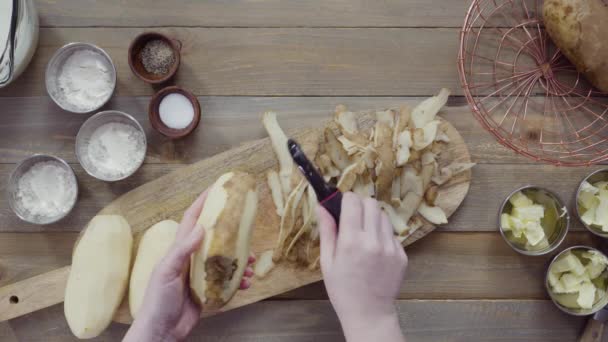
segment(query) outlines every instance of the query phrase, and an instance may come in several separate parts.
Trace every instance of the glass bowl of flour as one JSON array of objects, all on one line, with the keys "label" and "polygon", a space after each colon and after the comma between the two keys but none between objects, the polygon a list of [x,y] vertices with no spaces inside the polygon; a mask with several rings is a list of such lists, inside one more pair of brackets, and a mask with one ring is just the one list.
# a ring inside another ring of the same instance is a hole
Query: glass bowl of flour
[{"label": "glass bowl of flour", "polygon": [[126,178],[135,173],[143,163],[146,154],[147,144],[145,132],[141,125],[131,115],[118,111],[111,110],[98,113],[90,117],[81,127],[76,138],[76,155],[80,163],[87,173],[96,178],[105,181],[118,181]]},{"label": "glass bowl of flour", "polygon": [[78,186],[76,177],[71,167],[63,160],[54,156],[38,154],[23,160],[11,174],[7,188],[10,207],[19,218],[27,222],[41,225],[55,223],[68,215],[75,205],[78,195]]},{"label": "glass bowl of flour", "polygon": [[51,58],[47,66],[45,78],[46,88],[49,95],[58,106],[67,111],[82,114],[96,111],[106,104],[111,98],[116,86],[117,79],[115,66],[109,55],[103,50],[95,45],[84,43],[70,43],[60,48]]}]

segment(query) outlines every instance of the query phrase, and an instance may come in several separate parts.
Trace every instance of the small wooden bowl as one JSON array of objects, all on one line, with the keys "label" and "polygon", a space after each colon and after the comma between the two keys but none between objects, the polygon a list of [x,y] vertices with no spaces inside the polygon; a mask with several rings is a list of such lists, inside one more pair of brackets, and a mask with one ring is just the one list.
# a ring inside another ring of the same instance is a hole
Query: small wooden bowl
[{"label": "small wooden bowl", "polygon": [[[162,89],[154,95],[149,104],[149,119],[152,126],[160,133],[172,139],[176,139],[184,137],[191,133],[199,124],[201,116],[201,110],[199,101],[192,93],[180,87],[174,86],[170,86]],[[174,93],[178,93],[188,98],[193,106],[194,110],[194,116],[192,122],[186,127],[182,129],[175,129],[169,127],[162,122],[159,111],[160,104],[163,98],[168,95]]]},{"label": "small wooden bowl", "polygon": [[[130,45],[128,53],[128,59],[129,65],[133,73],[139,78],[145,82],[152,84],[160,84],[165,82],[172,78],[176,73],[180,65],[181,56],[180,52],[181,48],[181,44],[179,41],[172,39],[165,35],[157,32],[145,32],[136,37]],[[143,65],[140,56],[142,50],[150,40],[162,40],[169,44],[173,49],[175,60],[169,71],[166,74],[158,75],[148,72]]]}]

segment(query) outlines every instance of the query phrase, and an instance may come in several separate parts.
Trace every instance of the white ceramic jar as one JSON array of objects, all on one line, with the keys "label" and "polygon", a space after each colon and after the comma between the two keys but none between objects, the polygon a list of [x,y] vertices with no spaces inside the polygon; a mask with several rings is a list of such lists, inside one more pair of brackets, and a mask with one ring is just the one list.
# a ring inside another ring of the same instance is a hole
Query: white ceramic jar
[{"label": "white ceramic jar", "polygon": [[26,68],[35,52],[38,42],[39,25],[37,12],[34,5],[33,0],[0,0],[0,88],[5,87],[17,78]]}]

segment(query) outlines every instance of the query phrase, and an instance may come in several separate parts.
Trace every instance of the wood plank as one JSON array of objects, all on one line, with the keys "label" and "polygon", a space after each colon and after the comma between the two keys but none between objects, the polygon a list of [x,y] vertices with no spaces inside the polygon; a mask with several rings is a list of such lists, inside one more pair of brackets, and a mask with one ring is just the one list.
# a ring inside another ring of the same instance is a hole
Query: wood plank
[{"label": "wood plank", "polygon": [[[454,28],[442,29],[418,28],[357,29],[261,28],[160,28],[159,30],[181,41],[183,59],[175,82],[199,95],[260,95],[265,96],[314,95],[333,96],[347,95],[364,96],[409,96],[434,94],[440,87],[448,87],[461,94],[456,65],[459,29]],[[135,36],[150,28],[42,28],[38,50],[28,69],[19,80],[0,92],[0,96],[38,96],[46,94],[44,78],[46,65],[53,53],[60,47],[69,42],[82,41],[93,43],[105,49],[113,59],[118,71],[117,96],[151,95],[153,88],[136,78],[129,68],[126,55],[129,44]]]},{"label": "wood plank", "polygon": [[181,0],[168,2],[157,0],[139,0],[116,3],[102,3],[92,0],[63,0],[59,1],[40,0],[36,2],[42,25],[57,27],[116,26],[127,27],[158,26],[267,27],[414,27],[460,27],[464,21],[463,17],[470,2],[465,0],[442,1],[438,0],[412,0],[406,1],[394,0],[380,1],[358,0],[351,1],[335,0],[322,1],[276,0],[246,1],[213,1]]},{"label": "wood plank", "polygon": [[[191,163],[237,146],[243,142],[263,138],[266,134],[261,124],[261,113],[268,110],[278,111],[281,125],[288,129],[313,126],[321,120],[328,120],[336,105],[344,104],[353,110],[379,109],[407,104],[414,106],[424,98],[395,97],[198,97],[202,107],[202,121],[193,134],[182,140],[174,141],[164,138],[150,127],[147,112],[149,97],[116,97],[105,108],[124,111],[134,116],[144,127],[148,140],[148,152],[146,163]],[[78,163],[74,151],[74,140],[79,128],[88,117],[64,112],[47,97],[15,98],[0,98],[0,107],[2,111],[2,121],[0,125],[0,163],[15,163],[34,153],[53,154],[72,163]],[[534,163],[531,159],[522,157],[499,144],[494,137],[484,130],[471,113],[463,97],[451,97],[441,115],[454,126],[464,138],[474,160],[479,163]]]},{"label": "wood plank", "polygon": [[0,340],[6,342],[16,342],[18,341],[13,331],[8,322],[1,322],[0,325]]},{"label": "wood plank", "polygon": [[[461,233],[435,232],[406,249],[410,259],[407,279],[401,289],[399,299],[548,299],[543,284],[545,269],[550,256],[538,257],[528,257],[522,256],[511,250],[498,233]],[[68,265],[71,261],[71,249],[77,237],[77,233],[35,233],[29,234],[1,233],[0,238],[0,267],[2,271],[0,282],[1,287]],[[323,283],[316,283],[278,296],[282,299],[327,299]],[[569,234],[561,248],[576,245],[595,245],[596,242],[589,233],[579,232]]]},{"label": "wood plank", "polygon": [[[527,184],[535,184],[555,191],[566,203],[571,215],[571,231],[585,231],[574,211],[574,196],[579,183],[588,173],[602,167],[559,168],[551,166],[530,164],[524,165],[481,164],[474,167],[470,191],[460,208],[450,219],[450,223],[439,230],[448,231],[496,231],[498,211],[503,200],[511,192],[517,188]],[[86,174],[80,166],[72,164],[80,183],[79,199],[75,208],[65,219],[57,223],[45,226],[41,226],[25,223],[18,219],[9,208],[6,196],[0,197],[0,232],[43,232],[80,231],[93,216],[106,205],[119,196],[141,185],[182,167],[183,165],[172,164],[168,165],[152,164],[146,165],[132,177],[116,183],[107,183],[97,180]],[[14,166],[13,164],[0,164],[0,179],[7,179]],[[0,191],[5,191],[5,183],[0,185]]]},{"label": "wood plank", "polygon": [[[515,300],[493,301],[447,301],[407,300],[397,302],[400,323],[409,342],[440,341],[575,341],[584,327],[585,318],[569,316],[561,312],[548,300],[519,301]],[[340,325],[329,301],[267,301],[258,303],[224,314],[203,320],[190,335],[189,341],[281,341],[343,341]],[[63,307],[59,305],[13,320],[10,324],[19,340],[31,342],[42,341],[77,341],[71,334],[63,315]],[[99,337],[93,341],[114,341],[123,338],[128,326],[114,323]]]}]

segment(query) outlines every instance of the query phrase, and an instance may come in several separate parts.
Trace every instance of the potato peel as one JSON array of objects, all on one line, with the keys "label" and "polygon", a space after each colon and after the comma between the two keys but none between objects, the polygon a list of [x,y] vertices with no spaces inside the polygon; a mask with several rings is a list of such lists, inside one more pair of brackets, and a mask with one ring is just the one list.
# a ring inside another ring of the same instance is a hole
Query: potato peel
[{"label": "potato peel", "polygon": [[448,89],[444,88],[440,90],[438,95],[434,96],[423,101],[414,108],[411,115],[411,119],[413,128],[422,128],[428,123],[434,120],[435,117],[442,107],[444,107],[447,102],[450,92]]},{"label": "potato peel", "polygon": [[258,258],[254,266],[254,275],[258,278],[262,278],[266,277],[274,267],[275,265],[273,261],[273,250],[267,250],[261,254]]},{"label": "potato peel", "polygon": [[453,177],[458,174],[466,171],[470,169],[476,165],[475,163],[462,163],[456,162],[451,164],[446,167],[442,168],[440,174],[432,177],[432,182],[438,185],[442,185],[446,183]]},{"label": "potato peel", "polygon": [[441,121],[435,120],[428,123],[422,128],[418,128],[414,130],[413,139],[413,148],[416,150],[422,150],[433,143],[437,134],[438,128]]},{"label": "potato peel", "polygon": [[303,179],[290,194],[287,199],[284,210],[284,214],[282,217],[279,232],[277,244],[275,248],[275,252],[272,259],[276,262],[281,260],[283,254],[282,252],[287,239],[292,232],[297,219],[296,212],[305,189],[304,181]]},{"label": "potato peel", "polygon": [[327,154],[330,158],[333,163],[338,169],[343,170],[351,164],[351,159],[346,150],[345,151],[341,142],[337,139],[334,133],[330,128],[326,128],[324,133],[326,146],[325,146]]},{"label": "potato peel", "polygon": [[444,211],[440,207],[434,206],[429,206],[423,202],[418,208],[418,213],[425,219],[430,222],[434,224],[444,224],[448,222],[447,217]]},{"label": "potato peel", "polygon": [[397,213],[393,206],[386,202],[380,201],[379,204],[380,208],[386,213],[393,227],[394,231],[397,235],[401,235],[408,231],[409,229],[405,220],[403,220],[401,216]]},{"label": "potato peel", "polygon": [[376,180],[375,182],[377,199],[383,201],[390,201],[390,194],[393,175],[395,167],[394,164],[394,160],[395,156],[392,149],[392,130],[385,124],[377,122],[375,128],[374,146],[378,154],[375,171],[376,171]]},{"label": "potato peel", "polygon": [[291,191],[291,182],[292,172],[294,168],[294,164],[287,148],[287,137],[279,125],[276,116],[276,112],[265,112],[263,115],[263,124],[269,136],[280,166],[279,176],[283,190],[283,194],[286,195]]},{"label": "potato peel", "polygon": [[365,163],[361,160],[356,162],[344,169],[343,173],[339,180],[337,184],[338,189],[342,192],[346,192],[351,190],[356,182],[357,176],[361,175],[365,170]]},{"label": "potato peel", "polygon": [[271,170],[273,171],[268,172],[267,177],[268,184],[271,191],[273,202],[276,208],[276,212],[279,216],[283,216],[284,206],[282,187],[277,171]]}]

